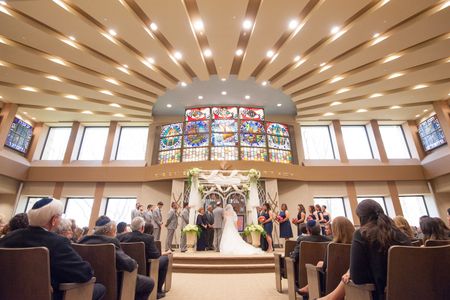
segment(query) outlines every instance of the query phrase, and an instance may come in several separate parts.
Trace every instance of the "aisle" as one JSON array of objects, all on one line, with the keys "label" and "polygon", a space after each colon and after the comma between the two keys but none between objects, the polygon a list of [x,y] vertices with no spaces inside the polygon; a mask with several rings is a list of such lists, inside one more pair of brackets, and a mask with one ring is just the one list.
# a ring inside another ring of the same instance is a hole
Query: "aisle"
[{"label": "aisle", "polygon": [[269,274],[195,274],[173,273],[172,290],[162,299],[171,300],[195,300],[199,299],[222,300],[262,300],[266,299],[277,300],[287,300],[288,298],[286,286],[283,294],[278,293],[275,288],[275,281],[273,273]]}]

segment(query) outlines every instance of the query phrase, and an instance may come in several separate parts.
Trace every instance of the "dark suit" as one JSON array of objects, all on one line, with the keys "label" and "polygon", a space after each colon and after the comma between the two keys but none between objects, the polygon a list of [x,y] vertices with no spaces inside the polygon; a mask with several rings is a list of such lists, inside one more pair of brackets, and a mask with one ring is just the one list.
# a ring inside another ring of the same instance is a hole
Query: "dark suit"
[{"label": "dark suit", "polygon": [[[152,235],[142,233],[139,231],[134,231],[129,233],[126,233],[118,237],[120,242],[144,242],[145,248],[146,260],[159,258],[158,283],[158,292],[162,292],[162,287],[165,281],[166,276],[168,267],[168,256],[162,256],[155,243],[154,238]],[[147,264],[147,273],[149,270],[150,266],[151,265]]]},{"label": "dark suit", "polygon": [[[119,239],[102,235],[95,235],[87,236],[83,237],[79,242],[81,244],[107,244],[109,243],[115,245],[116,255],[116,267],[117,271],[125,271],[130,272],[137,268],[137,264],[135,260],[130,257],[121,249]],[[139,299],[146,300],[149,296],[154,287],[154,281],[148,277],[140,275],[137,275],[135,299]]]},{"label": "dark suit", "polygon": [[[46,247],[49,251],[51,283],[54,293],[54,299],[61,299],[62,296],[58,289],[60,283],[83,283],[89,281],[93,276],[93,271],[89,263],[85,261],[79,256],[77,252],[73,250],[68,239],[46,230],[40,227],[28,227],[28,228],[16,230],[10,233],[0,240],[0,247],[11,248],[34,247]],[[106,290],[103,286],[96,284],[97,287],[103,290],[102,298]]]},{"label": "dark suit", "polygon": [[204,214],[205,222],[208,226],[209,225],[207,229],[206,228],[207,234],[207,250],[211,250],[215,248],[213,248],[214,236],[214,229],[212,226],[214,223],[214,215],[212,212],[206,211],[205,216]]}]

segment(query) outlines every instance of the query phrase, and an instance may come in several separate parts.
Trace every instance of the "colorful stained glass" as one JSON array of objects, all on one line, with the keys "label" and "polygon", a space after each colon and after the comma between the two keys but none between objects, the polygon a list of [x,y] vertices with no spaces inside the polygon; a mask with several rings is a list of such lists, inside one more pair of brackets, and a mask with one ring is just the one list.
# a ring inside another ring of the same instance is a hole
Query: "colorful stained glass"
[{"label": "colorful stained glass", "polygon": [[236,147],[212,147],[211,150],[211,160],[238,160],[238,148]]},{"label": "colorful stained glass", "polygon": [[263,121],[264,119],[264,109],[262,108],[241,107],[240,107],[239,110],[239,118],[241,119],[254,120],[258,120]]},{"label": "colorful stained glass", "polygon": [[184,138],[184,147],[188,147],[190,148],[195,147],[208,146],[209,142],[209,135],[207,134],[195,134],[193,135],[185,135]]},{"label": "colorful stained glass", "polygon": [[171,150],[169,151],[161,151],[159,154],[159,163],[162,164],[172,163],[176,163],[181,161],[181,150]]},{"label": "colorful stained glass", "polygon": [[167,137],[171,136],[180,135],[182,134],[182,123],[175,123],[173,124],[165,125],[161,127],[161,137]]},{"label": "colorful stained glass", "polygon": [[274,149],[269,149],[269,158],[271,162],[282,163],[291,163],[292,161],[292,156],[290,151],[286,151]]},{"label": "colorful stained glass", "polygon": [[213,133],[212,136],[212,146],[236,146],[238,141],[238,137],[237,133],[227,133],[221,134],[223,133]]},{"label": "colorful stained glass", "polygon": [[286,150],[290,150],[291,149],[290,145],[290,141],[288,137],[274,136],[268,135],[268,146],[271,148]]},{"label": "colorful stained glass", "polygon": [[243,160],[262,161],[266,161],[267,159],[267,152],[265,148],[250,148],[242,147],[241,150],[241,159]]},{"label": "colorful stained glass", "polygon": [[282,136],[289,136],[288,127],[285,125],[277,123],[273,123],[267,122],[267,134]]},{"label": "colorful stained glass", "polygon": [[191,122],[186,122],[186,124],[184,130],[184,134],[189,134],[204,133],[208,133],[209,131],[209,121],[195,121]]},{"label": "colorful stained glass", "polygon": [[238,108],[236,107],[213,107],[212,109],[212,113],[213,119],[237,119],[238,113]]},{"label": "colorful stained glass", "polygon": [[265,135],[247,134],[241,134],[241,146],[254,147],[266,147],[266,137]]},{"label": "colorful stained glass", "polygon": [[185,112],[185,121],[192,121],[205,120],[210,119],[210,108],[208,107],[204,108],[196,108],[186,109]]},{"label": "colorful stained glass", "polygon": [[170,150],[177,149],[181,148],[182,137],[180,136],[174,136],[172,137],[164,137],[160,139],[160,150]]},{"label": "colorful stained glass", "polygon": [[209,149],[207,148],[193,148],[189,149],[184,149],[183,152],[183,162],[200,161],[204,161],[208,160],[208,153]]},{"label": "colorful stained glass", "polygon": [[243,121],[241,124],[241,125],[240,129],[242,133],[263,134],[265,133],[265,129],[264,128],[263,123],[256,121]]},{"label": "colorful stained glass", "polygon": [[237,132],[238,126],[238,125],[237,121],[233,120],[213,120],[211,126],[212,132],[217,132],[221,133],[228,132]]}]

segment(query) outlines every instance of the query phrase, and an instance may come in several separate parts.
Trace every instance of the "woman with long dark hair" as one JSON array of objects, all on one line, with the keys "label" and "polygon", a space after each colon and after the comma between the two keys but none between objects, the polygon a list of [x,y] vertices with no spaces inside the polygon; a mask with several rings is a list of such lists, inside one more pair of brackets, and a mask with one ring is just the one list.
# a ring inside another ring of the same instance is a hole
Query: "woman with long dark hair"
[{"label": "woman with long dark hair", "polygon": [[273,250],[272,234],[273,226],[273,218],[272,214],[270,210],[270,206],[268,203],[264,203],[262,207],[261,217],[262,216],[264,216],[264,221],[261,222],[262,226],[263,226],[265,231],[266,231],[266,240],[268,245],[267,252],[271,253]]},{"label": "woman with long dark hair", "polygon": [[298,205],[298,209],[297,218],[292,222],[296,225],[297,229],[297,236],[300,236],[302,233],[302,228],[300,227],[304,227],[306,226],[305,221],[306,223],[306,212],[305,207],[301,204]]},{"label": "woman with long dark hair", "polygon": [[281,206],[281,210],[279,213],[277,218],[279,223],[280,233],[280,238],[285,238],[286,241],[293,237],[293,235],[291,225],[289,220],[290,216],[288,210],[287,205],[283,203]]},{"label": "woman with long dark hair", "polygon": [[448,230],[444,222],[438,218],[427,217],[425,218],[421,218],[420,223],[420,227],[422,232],[424,236],[424,243],[428,240],[447,240],[448,238]]},{"label": "woman with long dark hair", "polygon": [[315,209],[314,205],[309,205],[308,208],[309,213],[307,217],[306,221],[312,220],[316,220],[316,216]]}]

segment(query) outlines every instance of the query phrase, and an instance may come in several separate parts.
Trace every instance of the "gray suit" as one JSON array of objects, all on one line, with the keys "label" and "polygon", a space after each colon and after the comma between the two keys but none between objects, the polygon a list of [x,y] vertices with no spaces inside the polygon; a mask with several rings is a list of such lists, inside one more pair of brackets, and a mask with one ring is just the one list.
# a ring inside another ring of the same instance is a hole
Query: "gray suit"
[{"label": "gray suit", "polygon": [[151,223],[154,227],[155,225],[153,219],[153,212],[151,211],[145,211],[143,215],[143,217],[145,221]]},{"label": "gray suit", "polygon": [[131,220],[135,219],[134,218],[139,216],[141,217],[144,215],[140,212],[141,211],[137,209],[133,209],[131,213]]},{"label": "gray suit", "polygon": [[[189,209],[186,207],[185,209],[184,207],[181,213],[181,231],[188,223],[189,225]],[[186,235],[181,232],[180,246],[180,250],[183,251],[187,251],[187,246]]]},{"label": "gray suit", "polygon": [[214,230],[214,247],[216,251],[219,251],[220,247],[220,242],[222,237],[223,225],[223,208],[218,206],[213,210],[214,222],[213,226]]},{"label": "gray suit", "polygon": [[154,236],[155,240],[160,240],[161,229],[161,225],[163,224],[162,220],[162,216],[161,211],[159,207],[157,207],[153,212],[154,230]]},{"label": "gray suit", "polygon": [[168,218],[166,222],[166,226],[168,231],[166,242],[165,252],[172,248],[172,243],[174,235],[174,233],[178,225],[178,217],[175,210],[171,208],[168,214]]}]

